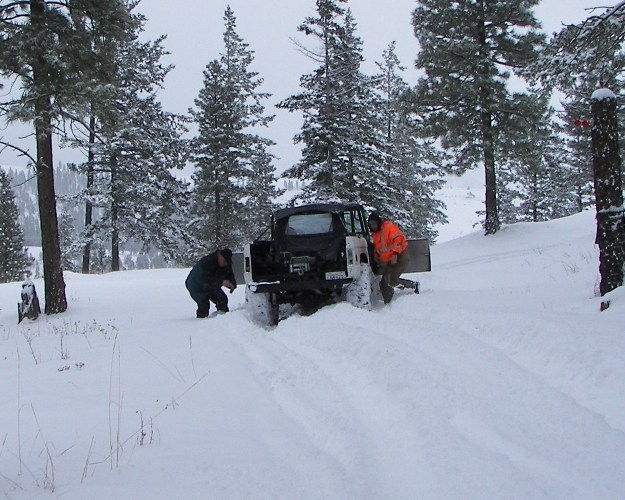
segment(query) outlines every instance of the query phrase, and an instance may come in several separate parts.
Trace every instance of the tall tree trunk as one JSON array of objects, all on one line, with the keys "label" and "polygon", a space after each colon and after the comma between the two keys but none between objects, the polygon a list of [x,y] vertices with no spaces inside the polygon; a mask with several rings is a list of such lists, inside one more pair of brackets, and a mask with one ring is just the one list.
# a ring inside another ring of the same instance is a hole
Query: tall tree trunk
[{"label": "tall tree trunk", "polygon": [[119,271],[120,267],[119,256],[119,235],[118,224],[119,198],[117,190],[116,160],[111,161],[111,225],[112,229],[111,238],[111,271]]},{"label": "tall tree trunk", "polygon": [[[576,210],[577,214],[582,212],[584,208],[583,203],[583,194],[581,185],[577,185],[576,188]],[[578,172],[578,175],[581,177],[582,174]]]},{"label": "tall tree trunk", "polygon": [[215,237],[215,244],[219,246],[221,245],[222,236],[222,231],[221,222],[223,219],[222,208],[221,191],[220,186],[216,182],[214,194],[215,206],[215,214],[217,215],[217,219],[214,223]]},{"label": "tall tree trunk", "polygon": [[485,220],[484,229],[486,235],[494,234],[499,230],[500,226],[497,204],[497,195],[493,130],[492,125],[492,116],[489,110],[485,110],[481,113],[484,156],[485,178]]},{"label": "tall tree trunk", "polygon": [[[500,229],[500,222],[498,214],[494,142],[494,135],[491,104],[492,98],[488,84],[490,79],[489,70],[489,49],[487,41],[485,14],[477,21],[478,37],[482,59],[480,65],[480,93],[479,98],[481,130],[485,173],[485,216],[484,229],[486,235],[494,234]],[[481,11],[485,12],[484,0],[479,0]]]},{"label": "tall tree trunk", "polygon": [[624,276],[625,250],[625,224],[621,172],[621,162],[619,154],[618,129],[616,109],[616,96],[610,92],[610,97],[593,94],[592,105],[593,124],[591,133],[592,139],[593,164],[597,227],[596,241],[600,251],[600,292],[602,296],[623,284]]},{"label": "tall tree trunk", "polygon": [[[94,161],[95,157],[93,149],[95,142],[95,129],[96,121],[93,115],[93,106],[92,108],[92,116],[90,117],[89,132],[89,139],[88,154],[86,176],[86,185],[87,199],[85,203],[85,229],[88,233],[89,229],[92,224],[93,210],[93,206],[89,197],[94,184]],[[82,273],[86,274],[90,272],[91,241],[89,239],[85,244],[83,251],[82,268]]]},{"label": "tall tree trunk", "polygon": [[538,201],[539,197],[538,190],[539,192],[538,183],[538,174],[532,174],[532,191],[531,206],[532,222],[538,222]]},{"label": "tall tree trunk", "polygon": [[[43,57],[38,57],[33,63],[33,82],[38,94],[35,99],[35,114],[34,125],[36,137],[37,153],[37,183],[43,258],[45,294],[45,314],[51,314],[63,312],[67,309],[67,304],[62,266],[54,184],[51,115],[51,101],[47,92],[49,76],[46,63]],[[43,0],[30,0],[31,20],[34,27],[45,31],[45,4]]]},{"label": "tall tree trunk", "polygon": [[[111,248],[111,252],[112,256],[111,261],[111,271],[115,272],[120,270],[120,261],[119,238],[119,232],[115,225],[112,231]],[[117,217],[117,206],[112,213],[112,219],[114,219],[116,225]]]}]

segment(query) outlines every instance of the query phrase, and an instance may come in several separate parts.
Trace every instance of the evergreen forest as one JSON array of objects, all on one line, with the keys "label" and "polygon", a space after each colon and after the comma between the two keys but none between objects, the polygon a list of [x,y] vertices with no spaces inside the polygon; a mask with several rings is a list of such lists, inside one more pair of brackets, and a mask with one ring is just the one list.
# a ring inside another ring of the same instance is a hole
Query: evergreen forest
[{"label": "evergreen forest", "polygon": [[[591,140],[589,124],[590,97],[595,88],[611,88],[620,100],[625,66],[625,4],[617,2],[588,11],[588,19],[548,36],[533,12],[539,0],[419,0],[410,19],[420,50],[411,61],[400,61],[390,33],[387,48],[377,57],[375,74],[363,72],[363,42],[348,0],[309,0],[312,14],[292,29],[302,37],[301,57],[309,58],[315,69],[300,76],[300,90],[288,96],[274,96],[253,64],[255,53],[230,6],[223,13],[223,35],[218,57],[206,61],[201,91],[190,99],[188,113],[180,114],[165,110],[157,95],[172,67],[164,62],[164,36],[146,41],[147,20],[138,10],[139,0],[0,0],[0,120],[0,164],[7,203],[0,204],[0,239],[11,239],[0,267],[0,277],[6,281],[24,278],[33,265],[24,254],[24,246],[42,247],[45,285],[47,314],[65,310],[63,270],[88,273],[192,264],[203,254],[226,246],[237,251],[264,231],[271,211],[283,205],[323,201],[357,202],[397,222],[409,237],[426,237],[436,242],[436,225],[446,222],[445,205],[436,197],[447,176],[473,169],[483,169],[485,185],[482,225],[485,236],[494,234],[506,223],[543,221],[573,214],[594,206]],[[271,138],[272,103],[303,118],[292,139],[302,150],[299,161],[277,174]],[[22,150],[9,139],[12,126],[27,123],[33,134],[31,151]],[[55,163],[58,145],[80,151],[83,161],[70,164]],[[23,169],[4,165],[1,152],[10,150],[24,157]],[[411,82],[403,75],[408,64],[415,66],[421,76]],[[557,110],[552,103],[555,91],[563,96]]]}]

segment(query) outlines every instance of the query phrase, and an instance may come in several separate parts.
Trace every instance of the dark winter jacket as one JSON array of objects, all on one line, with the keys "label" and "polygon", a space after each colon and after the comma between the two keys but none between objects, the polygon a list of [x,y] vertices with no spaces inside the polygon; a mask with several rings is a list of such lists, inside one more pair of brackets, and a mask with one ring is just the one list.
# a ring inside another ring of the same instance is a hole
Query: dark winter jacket
[{"label": "dark winter jacket", "polygon": [[225,267],[220,267],[218,261],[218,250],[198,260],[191,270],[185,282],[186,287],[194,299],[201,298],[210,288],[221,287],[224,280],[230,280],[236,287],[236,282],[231,263]]}]

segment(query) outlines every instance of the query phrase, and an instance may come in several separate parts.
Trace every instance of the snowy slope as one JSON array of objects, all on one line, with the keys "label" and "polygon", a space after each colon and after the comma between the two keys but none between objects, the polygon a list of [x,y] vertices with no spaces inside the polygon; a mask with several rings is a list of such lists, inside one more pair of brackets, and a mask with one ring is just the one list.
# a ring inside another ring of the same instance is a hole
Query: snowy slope
[{"label": "snowy slope", "polygon": [[484,218],[476,213],[484,210],[484,201],[485,191],[483,170],[479,168],[465,172],[461,177],[451,174],[446,176],[445,183],[440,190],[436,192],[436,197],[444,202],[446,207],[444,211],[447,215],[448,223],[436,225],[435,228],[438,232],[437,243],[441,243],[470,234],[481,228],[481,220]]},{"label": "snowy slope", "polygon": [[328,307],[309,317],[291,317],[269,331],[258,328],[246,319],[242,286],[231,297],[231,313],[195,320],[195,306],[184,289],[185,269],[124,272],[99,276],[66,275],[69,312],[16,325],[15,308],[20,284],[0,284],[0,491],[5,498],[58,498],[317,499],[622,499],[625,482],[625,291],[612,292],[610,309],[599,312],[601,298],[596,297],[598,258],[594,244],[594,217],[590,212],[552,222],[509,226],[490,238],[476,232],[432,247],[433,272],[420,275],[423,293],[397,296],[389,306],[368,312],[343,304]]}]

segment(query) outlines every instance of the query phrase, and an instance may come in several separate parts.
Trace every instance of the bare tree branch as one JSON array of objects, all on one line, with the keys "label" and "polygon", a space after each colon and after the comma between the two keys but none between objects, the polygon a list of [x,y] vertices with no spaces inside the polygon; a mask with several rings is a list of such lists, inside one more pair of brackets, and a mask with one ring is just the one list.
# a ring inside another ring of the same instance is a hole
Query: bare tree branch
[{"label": "bare tree branch", "polygon": [[23,149],[13,144],[6,142],[1,139],[0,138],[0,143],[3,147],[0,151],[0,152],[7,148],[9,148],[14,150],[20,153],[19,157],[20,156],[24,156],[28,158],[33,164],[34,166],[37,162],[36,159],[26,150]]}]

